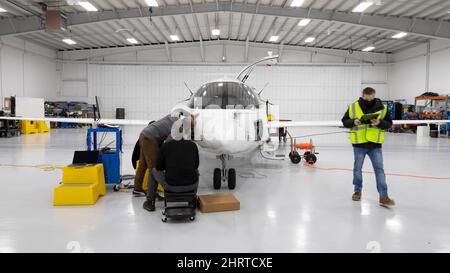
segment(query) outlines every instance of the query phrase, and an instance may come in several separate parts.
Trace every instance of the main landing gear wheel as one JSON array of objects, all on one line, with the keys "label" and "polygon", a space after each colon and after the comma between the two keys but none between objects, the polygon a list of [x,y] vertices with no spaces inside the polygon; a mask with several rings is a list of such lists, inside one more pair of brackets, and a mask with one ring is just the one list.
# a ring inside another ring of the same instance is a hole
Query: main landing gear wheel
[{"label": "main landing gear wheel", "polygon": [[232,190],[235,189],[236,185],[236,172],[234,168],[230,168],[228,171],[228,188]]},{"label": "main landing gear wheel", "polygon": [[215,168],[214,171],[213,181],[214,185],[214,189],[218,190],[219,189],[221,188],[222,177],[221,176],[221,170],[219,168]]},{"label": "main landing gear wheel", "polygon": [[304,153],[304,156],[305,160],[307,163],[312,165],[316,163],[317,159],[316,155],[312,154],[312,153],[308,151]]},{"label": "main landing gear wheel", "polygon": [[289,153],[289,157],[292,163],[297,164],[299,164],[301,161],[301,157],[297,151],[292,151]]}]

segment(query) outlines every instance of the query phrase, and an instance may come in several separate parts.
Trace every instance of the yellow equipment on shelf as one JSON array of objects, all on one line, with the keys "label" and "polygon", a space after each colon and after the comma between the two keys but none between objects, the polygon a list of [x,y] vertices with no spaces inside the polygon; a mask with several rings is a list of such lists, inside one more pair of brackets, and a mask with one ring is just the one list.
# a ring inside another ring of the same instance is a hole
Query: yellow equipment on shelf
[{"label": "yellow equipment on shelf", "polygon": [[37,125],[39,133],[45,133],[50,132],[51,129],[48,126],[46,122],[42,121],[37,121]]},{"label": "yellow equipment on shelf", "polygon": [[41,133],[50,132],[50,129],[44,121],[31,121],[25,120],[27,121],[21,121],[21,132],[22,134],[26,134]]},{"label": "yellow equipment on shelf", "polygon": [[67,166],[63,168],[62,183],[54,189],[54,206],[73,205],[91,205],[95,204],[99,197],[106,195],[106,189],[103,164],[95,164],[97,165],[83,166]]},{"label": "yellow equipment on shelf", "polygon": [[[147,169],[145,173],[142,185],[143,189],[143,190],[147,191],[148,187],[149,170]],[[164,192],[164,191],[163,187],[159,184],[158,185],[157,191],[160,192]],[[139,164],[139,159],[136,164],[136,172],[137,172]]]}]

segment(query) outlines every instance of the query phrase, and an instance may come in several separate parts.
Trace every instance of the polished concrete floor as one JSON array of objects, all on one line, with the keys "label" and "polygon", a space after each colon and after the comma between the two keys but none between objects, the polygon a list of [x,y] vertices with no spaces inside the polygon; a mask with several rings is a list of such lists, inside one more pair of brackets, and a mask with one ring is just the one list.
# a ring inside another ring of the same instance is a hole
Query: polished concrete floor
[{"label": "polished concrete floor", "polygon": [[[353,152],[344,132],[313,137],[320,155],[316,165],[325,169],[313,169],[283,161],[264,160],[257,152],[248,158],[238,158],[230,162],[238,171],[238,186],[233,192],[241,203],[241,211],[205,214],[199,212],[195,221],[186,223],[162,223],[160,219],[162,204],[158,204],[157,212],[150,213],[142,209],[143,198],[133,198],[130,192],[113,192],[111,187],[95,206],[73,207],[52,207],[52,191],[61,179],[61,170],[45,171],[35,168],[0,166],[0,252],[224,252],[450,252],[450,180],[396,176],[387,176],[391,196],[396,200],[397,206],[391,209],[378,206],[373,174],[364,174],[365,184],[362,202],[351,202],[352,186],[352,172],[326,168],[352,168]],[[387,173],[404,174],[423,176],[450,177],[450,139],[418,139],[412,134],[388,134],[384,147],[385,169]],[[63,165],[71,163],[73,151],[84,148],[85,129],[59,129],[47,134],[25,135],[16,138],[0,139],[0,164],[29,165],[46,164]],[[218,165],[218,161],[202,154],[199,194],[215,193],[212,187],[212,169]],[[135,128],[125,128],[124,135],[125,142],[122,169],[123,174],[132,174],[130,155],[139,130]],[[335,127],[299,132],[295,135],[343,131]],[[372,170],[368,159],[363,169]],[[224,188],[219,192],[229,192]]]}]

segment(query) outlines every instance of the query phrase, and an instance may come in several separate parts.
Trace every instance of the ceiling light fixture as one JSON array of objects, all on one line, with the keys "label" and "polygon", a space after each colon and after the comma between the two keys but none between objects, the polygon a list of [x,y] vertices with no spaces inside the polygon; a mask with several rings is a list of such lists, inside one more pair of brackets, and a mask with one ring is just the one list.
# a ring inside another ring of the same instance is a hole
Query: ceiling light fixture
[{"label": "ceiling light fixture", "polygon": [[304,1],[305,0],[293,0],[290,5],[292,7],[301,7],[303,5]]},{"label": "ceiling light fixture", "polygon": [[314,41],[315,39],[315,37],[309,37],[305,39],[305,43],[310,43]]},{"label": "ceiling light fixture", "polygon": [[299,21],[298,26],[305,26],[309,24],[311,20],[312,19],[303,19]]},{"label": "ceiling light fixture", "polygon": [[158,2],[157,4],[156,0],[145,0],[146,4],[150,7],[158,7]]},{"label": "ceiling light fixture", "polygon": [[278,35],[274,35],[269,38],[269,42],[276,42],[279,38],[279,36]]},{"label": "ceiling light fixture", "polygon": [[354,12],[359,12],[359,13],[364,11],[368,8],[373,5],[373,2],[363,1],[365,2],[361,2],[351,11]]},{"label": "ceiling light fixture", "polygon": [[400,32],[392,36],[392,38],[397,39],[403,38],[403,37],[407,36],[407,33],[405,32]]},{"label": "ceiling light fixture", "polygon": [[78,2],[80,6],[81,6],[88,11],[98,11],[98,9],[93,5],[89,2],[87,1],[82,1]]},{"label": "ceiling light fixture", "polygon": [[127,41],[131,44],[138,44],[138,42],[135,38],[131,37],[126,39],[128,40]]},{"label": "ceiling light fixture", "polygon": [[66,38],[62,40],[63,42],[67,44],[72,45],[76,44],[77,43],[73,40],[69,38]]},{"label": "ceiling light fixture", "polygon": [[0,7],[0,12],[3,13],[8,11],[6,10],[5,9]]},{"label": "ceiling light fixture", "polygon": [[212,35],[215,36],[219,36],[220,34],[220,29],[212,29],[211,32]]},{"label": "ceiling light fixture", "polygon": [[170,35],[170,39],[173,41],[179,41],[180,40],[178,36],[179,35],[172,34],[174,35]]},{"label": "ceiling light fixture", "polygon": [[367,52],[372,51],[376,48],[373,46],[369,46],[363,49],[362,50],[362,51]]}]

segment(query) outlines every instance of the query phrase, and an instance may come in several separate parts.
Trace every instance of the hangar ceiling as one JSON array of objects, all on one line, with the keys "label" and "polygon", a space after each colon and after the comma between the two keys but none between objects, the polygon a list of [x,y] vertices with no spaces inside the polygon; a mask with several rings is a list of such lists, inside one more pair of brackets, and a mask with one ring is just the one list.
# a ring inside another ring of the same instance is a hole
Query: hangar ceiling
[{"label": "hangar ceiling", "polygon": [[[162,44],[204,42],[219,40],[229,40],[250,43],[273,44],[321,48],[361,50],[373,47],[372,52],[391,53],[400,51],[434,39],[450,39],[450,0],[363,0],[223,0],[156,0],[157,6],[149,9],[148,0],[88,0],[98,10],[89,12],[73,0],[51,0],[47,1],[29,0],[1,0],[0,8],[6,10],[0,13],[0,36],[13,36],[58,50],[73,50]],[[67,21],[66,31],[45,31],[45,14],[43,7],[48,10],[60,10]],[[363,12],[352,12],[360,2],[369,2],[370,6]],[[70,45],[63,42],[66,37],[77,43]],[[403,32],[408,34],[403,37],[394,39],[394,35]],[[298,24],[304,19],[303,23],[309,22],[304,26]]]}]

